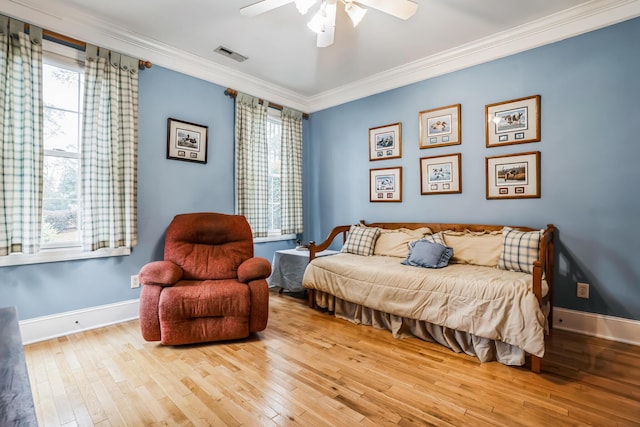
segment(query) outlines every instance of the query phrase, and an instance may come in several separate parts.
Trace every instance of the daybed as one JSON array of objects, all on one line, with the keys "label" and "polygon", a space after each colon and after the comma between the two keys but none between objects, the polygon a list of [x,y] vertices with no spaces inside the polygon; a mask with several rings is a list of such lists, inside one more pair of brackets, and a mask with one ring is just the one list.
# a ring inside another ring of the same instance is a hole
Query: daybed
[{"label": "daybed", "polygon": [[[414,335],[425,340],[438,342],[456,351],[476,356],[483,362],[493,360],[509,365],[525,365],[525,355],[531,355],[531,370],[540,372],[544,349],[544,338],[551,325],[550,316],[553,276],[553,225],[548,225],[546,230],[492,225],[424,223],[361,223],[335,227],[323,243],[309,242],[309,262],[303,278],[303,286],[308,289],[309,305],[333,312],[337,316],[353,322],[391,330],[395,337]],[[417,250],[427,246],[443,249],[437,268],[423,268]],[[342,235],[343,247],[339,254],[315,259],[315,254],[330,247],[338,235]]]}]

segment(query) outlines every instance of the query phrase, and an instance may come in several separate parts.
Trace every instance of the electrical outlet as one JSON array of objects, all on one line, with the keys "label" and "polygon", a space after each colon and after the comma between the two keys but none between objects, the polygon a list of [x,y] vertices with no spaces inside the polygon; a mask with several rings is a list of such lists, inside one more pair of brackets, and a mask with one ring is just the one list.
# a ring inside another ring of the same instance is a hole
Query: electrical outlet
[{"label": "electrical outlet", "polygon": [[577,285],[577,297],[587,299],[589,298],[589,284],[587,283],[578,282]]},{"label": "electrical outlet", "polygon": [[138,275],[134,275],[130,276],[130,285],[132,289],[140,287],[139,278],[138,280]]}]

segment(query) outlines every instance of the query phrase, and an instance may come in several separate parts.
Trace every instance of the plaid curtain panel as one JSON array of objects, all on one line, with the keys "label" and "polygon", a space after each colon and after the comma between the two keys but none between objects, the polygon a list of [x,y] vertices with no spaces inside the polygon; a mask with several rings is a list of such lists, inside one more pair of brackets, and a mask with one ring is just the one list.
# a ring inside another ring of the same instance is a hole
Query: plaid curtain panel
[{"label": "plaid curtain panel", "polygon": [[0,98],[0,131],[2,139],[0,145],[0,249],[0,256],[21,252],[25,254],[38,253],[40,246],[40,239],[43,183],[42,179],[44,150],[43,145],[43,108],[41,99],[42,89],[42,30],[34,26],[30,26],[30,35],[24,34],[24,24],[0,15]]},{"label": "plaid curtain panel", "polygon": [[251,226],[254,238],[268,236],[268,213],[269,205],[268,188],[269,184],[268,165],[267,116],[267,105],[259,104],[259,99],[249,95],[238,93],[235,102],[235,175],[236,213],[244,215]]},{"label": "plaid curtain panel", "polygon": [[302,170],[302,113],[288,108],[283,108],[282,113],[282,136],[281,159],[282,170],[281,187],[281,234],[299,234],[304,231],[303,224],[303,217]]},{"label": "plaid curtain panel", "polygon": [[82,202],[80,218],[84,251],[92,251],[102,248],[134,247],[137,243],[137,145],[138,87],[137,60],[114,53],[107,59],[107,52],[102,48],[100,57],[96,56],[95,46],[88,46],[85,64],[85,84],[83,132],[81,154],[81,185]]}]

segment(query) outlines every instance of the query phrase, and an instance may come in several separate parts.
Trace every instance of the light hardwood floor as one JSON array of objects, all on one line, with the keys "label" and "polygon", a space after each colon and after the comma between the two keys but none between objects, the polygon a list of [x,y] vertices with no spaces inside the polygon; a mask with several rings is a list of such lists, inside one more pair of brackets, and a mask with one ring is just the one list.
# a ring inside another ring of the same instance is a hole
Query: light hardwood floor
[{"label": "light hardwood floor", "polygon": [[390,332],[356,325],[307,308],[302,300],[272,293],[268,329],[244,341],[170,348],[142,341],[137,320],[26,346],[25,351],[40,426],[157,426],[190,425],[237,426],[376,426],[399,425],[513,426],[518,425],[543,426],[585,425],[612,426],[640,425],[640,347],[553,330],[541,374],[534,374],[526,368],[507,367],[495,362],[481,364],[476,359],[418,339],[393,339]]}]

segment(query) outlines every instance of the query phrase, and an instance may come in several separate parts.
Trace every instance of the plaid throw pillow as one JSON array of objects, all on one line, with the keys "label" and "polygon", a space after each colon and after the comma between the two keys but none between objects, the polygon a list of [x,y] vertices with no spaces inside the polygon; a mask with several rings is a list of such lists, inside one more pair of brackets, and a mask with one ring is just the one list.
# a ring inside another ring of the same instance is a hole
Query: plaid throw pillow
[{"label": "plaid throw pillow", "polygon": [[356,225],[352,225],[349,232],[347,239],[341,251],[342,252],[365,256],[369,256],[373,255],[376,241],[380,234],[380,229],[376,227],[363,227]]},{"label": "plaid throw pillow", "polygon": [[518,231],[508,227],[503,227],[503,240],[502,249],[498,264],[499,269],[531,273],[533,269],[533,262],[538,259],[541,238],[545,230],[526,232]]},{"label": "plaid throw pillow", "polygon": [[409,252],[412,251],[416,243],[420,241],[426,241],[431,243],[435,243],[446,247],[447,246],[444,239],[442,232],[439,232],[431,234],[427,234],[419,240],[412,241],[407,244]]},{"label": "plaid throw pillow", "polygon": [[445,246],[447,246],[444,240],[442,232],[438,232],[436,233],[424,236],[425,240]]}]

